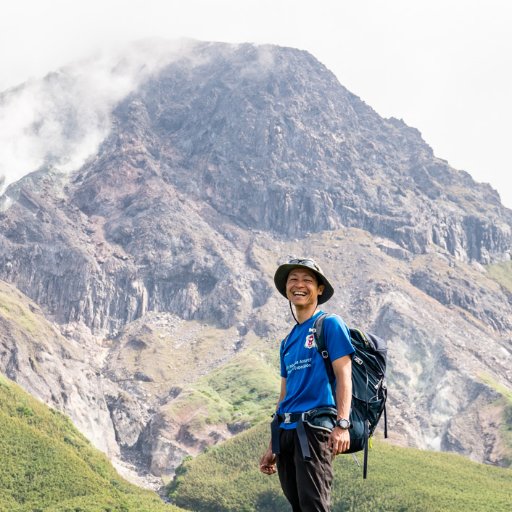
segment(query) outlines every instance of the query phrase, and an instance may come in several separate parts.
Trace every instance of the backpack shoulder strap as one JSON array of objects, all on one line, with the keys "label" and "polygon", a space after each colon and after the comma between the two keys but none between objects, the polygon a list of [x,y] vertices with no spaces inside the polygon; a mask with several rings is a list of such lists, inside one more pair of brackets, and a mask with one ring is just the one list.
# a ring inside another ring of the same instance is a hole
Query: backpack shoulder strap
[{"label": "backpack shoulder strap", "polygon": [[313,324],[315,340],[317,348],[323,359],[330,384],[333,389],[333,395],[334,391],[333,385],[335,380],[335,376],[323,333],[323,323],[326,317],[331,316],[330,314],[324,313],[318,317]]}]

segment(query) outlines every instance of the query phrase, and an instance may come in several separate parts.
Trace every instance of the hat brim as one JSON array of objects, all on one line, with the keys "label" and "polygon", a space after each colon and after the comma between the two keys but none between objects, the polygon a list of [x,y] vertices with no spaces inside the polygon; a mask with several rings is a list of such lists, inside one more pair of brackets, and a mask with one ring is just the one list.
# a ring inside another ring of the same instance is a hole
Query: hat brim
[{"label": "hat brim", "polygon": [[311,271],[316,275],[319,285],[323,285],[324,289],[321,295],[318,296],[318,304],[322,304],[328,301],[334,295],[334,289],[325,276],[310,266],[302,264],[288,264],[288,263],[279,266],[274,276],[274,282],[277,289],[285,298],[288,298],[286,294],[286,284],[288,276],[291,270],[298,268],[302,268]]}]

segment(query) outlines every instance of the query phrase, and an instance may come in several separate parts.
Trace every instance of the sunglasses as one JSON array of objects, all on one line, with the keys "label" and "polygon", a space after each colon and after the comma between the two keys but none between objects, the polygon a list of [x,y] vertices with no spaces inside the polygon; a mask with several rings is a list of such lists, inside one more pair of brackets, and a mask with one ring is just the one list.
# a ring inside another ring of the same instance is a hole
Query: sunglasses
[{"label": "sunglasses", "polygon": [[320,271],[319,267],[313,259],[292,259],[287,263],[292,264],[296,264],[303,265],[311,267],[313,267],[315,270]]}]

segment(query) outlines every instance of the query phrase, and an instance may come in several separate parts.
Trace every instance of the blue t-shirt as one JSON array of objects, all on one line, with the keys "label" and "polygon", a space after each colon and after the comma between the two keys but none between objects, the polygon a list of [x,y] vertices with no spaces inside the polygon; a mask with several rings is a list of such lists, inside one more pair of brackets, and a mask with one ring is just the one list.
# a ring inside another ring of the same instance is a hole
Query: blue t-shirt
[{"label": "blue t-shirt", "polygon": [[[288,336],[282,341],[280,354],[281,376],[286,379],[286,393],[278,408],[278,413],[301,413],[318,407],[335,406],[335,400],[329,383],[324,361],[317,349],[313,332],[311,332],[315,319],[324,312],[320,311],[304,323],[295,325]],[[338,315],[326,317],[322,328],[326,345],[331,361],[353,353],[354,349],[351,343],[348,328],[342,319]],[[281,428],[295,428],[295,423],[286,424],[282,423]]]}]

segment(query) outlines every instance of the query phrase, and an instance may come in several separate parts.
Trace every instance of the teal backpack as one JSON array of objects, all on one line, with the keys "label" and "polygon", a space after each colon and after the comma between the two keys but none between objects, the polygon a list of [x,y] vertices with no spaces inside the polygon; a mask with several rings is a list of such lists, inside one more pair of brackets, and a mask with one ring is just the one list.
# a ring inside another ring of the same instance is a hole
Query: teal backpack
[{"label": "teal backpack", "polygon": [[[367,477],[368,454],[369,442],[383,413],[384,415],[384,437],[387,438],[387,417],[386,410],[387,390],[385,382],[385,376],[387,356],[387,346],[385,341],[371,333],[365,333],[357,329],[349,329],[351,339],[355,352],[352,356],[352,400],[350,418],[351,426],[349,430],[350,438],[350,448],[346,453],[364,451],[363,460],[363,478]],[[317,348],[323,358],[331,387],[335,398],[335,376],[322,332],[323,319],[331,315],[323,314],[316,319],[313,327]]]}]

